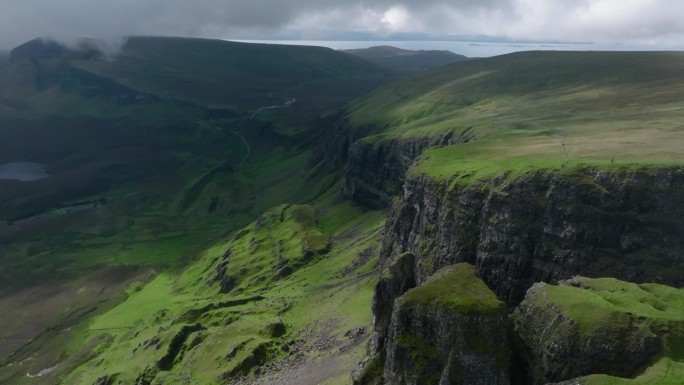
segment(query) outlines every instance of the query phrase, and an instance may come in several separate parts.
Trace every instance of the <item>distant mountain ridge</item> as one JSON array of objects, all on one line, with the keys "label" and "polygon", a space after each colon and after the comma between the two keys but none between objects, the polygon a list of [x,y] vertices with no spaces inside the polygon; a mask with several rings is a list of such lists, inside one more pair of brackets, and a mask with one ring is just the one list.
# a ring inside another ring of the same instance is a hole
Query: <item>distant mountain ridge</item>
[{"label": "distant mountain ridge", "polygon": [[268,101],[263,98],[271,92],[278,92],[295,87],[304,82],[310,82],[327,94],[334,89],[336,97],[346,92],[333,84],[344,78],[345,84],[356,83],[369,86],[366,91],[386,81],[390,71],[374,63],[327,48],[308,46],[289,46],[266,44],[250,44],[218,40],[162,37],[136,37],[128,37],[117,54],[108,59],[106,53],[99,52],[97,43],[86,41],[77,49],[69,49],[56,42],[44,39],[35,39],[13,49],[9,60],[9,64],[37,60],[41,62],[41,72],[49,71],[59,74],[58,65],[85,71],[101,78],[106,78],[138,91],[170,99],[175,99],[207,105],[224,107],[240,105],[257,106]]},{"label": "distant mountain ridge", "polygon": [[344,50],[342,51],[367,60],[402,73],[416,73],[456,62],[468,60],[466,56],[461,55],[445,50],[408,50],[399,48],[392,46],[384,45],[361,49],[354,49]]}]

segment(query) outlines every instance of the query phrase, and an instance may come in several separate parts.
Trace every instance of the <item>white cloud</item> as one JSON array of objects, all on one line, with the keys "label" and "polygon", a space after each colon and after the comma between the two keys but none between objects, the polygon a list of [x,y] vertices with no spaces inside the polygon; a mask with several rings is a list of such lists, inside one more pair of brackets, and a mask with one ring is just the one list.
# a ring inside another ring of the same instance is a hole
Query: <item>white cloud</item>
[{"label": "white cloud", "polygon": [[174,35],[222,38],[271,35],[281,30],[296,29],[314,32],[321,30],[356,31],[374,31],[381,35],[393,32],[422,32],[438,34],[482,34],[542,40],[588,41],[633,44],[649,44],[666,47],[684,45],[684,4],[681,0],[377,0],[121,0],[114,1],[106,0],[0,0],[0,47],[9,47],[38,36],[92,36],[97,37],[144,34],[149,35]]},{"label": "white cloud", "polygon": [[412,18],[408,10],[403,6],[393,6],[383,13],[381,21],[384,27],[391,31],[401,31],[413,28],[418,29],[423,29],[422,26],[415,25],[411,25],[411,21],[415,24],[421,21]]}]

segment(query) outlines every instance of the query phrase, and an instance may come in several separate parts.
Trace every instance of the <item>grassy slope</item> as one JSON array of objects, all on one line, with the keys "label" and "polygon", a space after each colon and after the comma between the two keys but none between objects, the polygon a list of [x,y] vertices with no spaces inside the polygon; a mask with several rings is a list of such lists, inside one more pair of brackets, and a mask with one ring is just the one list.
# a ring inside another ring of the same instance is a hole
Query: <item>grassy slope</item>
[{"label": "grassy slope", "polygon": [[608,327],[617,322],[647,329],[657,334],[664,342],[664,357],[635,379],[621,379],[603,375],[594,375],[586,377],[585,382],[590,385],[625,384],[679,384],[684,373],[684,355],[682,349],[682,343],[684,336],[684,290],[678,289],[656,284],[634,284],[607,278],[601,279],[575,278],[581,282],[581,287],[562,285],[555,286],[547,285],[548,298],[559,310],[578,323],[580,333],[588,333]]},{"label": "grassy slope", "polygon": [[[332,50],[306,48],[313,53],[296,57],[301,50],[263,45],[251,60],[268,62],[275,76],[254,90],[246,83],[225,84],[243,73],[234,73],[219,82],[212,78],[212,62],[205,57],[215,48],[232,50],[232,43],[183,40],[182,50],[146,50],[155,60],[144,61],[133,75],[144,78],[145,72],[163,63],[175,69],[177,78],[209,84],[215,91],[228,89],[230,99],[253,93],[254,99],[216,113],[205,106],[158,98],[138,105],[118,102],[120,96],[132,92],[181,92],[171,86],[186,84],[169,78],[151,84],[129,84],[142,89],[113,87],[110,78],[86,76],[85,91],[61,88],[59,81],[41,89],[33,83],[36,72],[27,71],[25,80],[16,72],[27,68],[10,68],[0,80],[12,82],[0,92],[0,135],[12,140],[0,141],[2,162],[18,158],[48,163],[52,178],[27,184],[4,183],[2,188],[3,220],[18,217],[37,207],[48,210],[40,220],[20,225],[0,224],[0,290],[5,304],[23,304],[22,318],[45,317],[50,325],[27,323],[2,329],[0,339],[15,338],[30,344],[19,355],[7,358],[9,363],[33,357],[32,374],[56,362],[67,341],[83,337],[83,321],[112,307],[119,300],[120,287],[133,277],[145,277],[149,268],[167,272],[168,282],[175,282],[177,273],[210,246],[268,209],[285,202],[309,202],[332,190],[336,175],[319,175],[309,167],[309,149],[321,125],[316,117],[385,78],[381,69]],[[71,288],[83,277],[113,266],[127,273],[111,284],[98,281],[85,286],[87,295],[77,296],[71,291],[55,292],[33,290],[66,281],[64,285]],[[87,359],[94,346],[105,340],[92,339],[93,343],[69,345],[70,359],[63,362],[63,371]],[[321,74],[310,87],[298,89],[319,102],[312,104],[281,88],[312,74]],[[51,207],[92,200],[105,203],[81,214],[64,215]],[[255,115],[247,108],[255,103],[278,104],[286,97],[299,98],[287,111],[268,110]],[[333,234],[340,220],[358,215],[352,209],[335,207],[339,217],[321,219],[322,232]],[[26,368],[17,365],[0,368],[0,384],[10,376],[25,380]],[[60,58],[46,64],[47,78],[55,75],[54,68],[73,68],[72,58],[63,63]],[[153,296],[176,295],[157,282],[150,289]],[[245,160],[236,170],[211,171],[223,160],[234,166]],[[279,64],[304,68],[293,77],[285,70],[277,74]],[[197,43],[203,60],[183,61]],[[64,312],[45,312],[60,306],[70,308]],[[87,69],[90,62],[80,61],[75,66]],[[314,235],[307,240],[311,243],[325,238]],[[358,88],[353,81],[363,78],[365,84]],[[232,131],[236,130],[249,145],[249,157],[244,141]],[[95,63],[95,67],[109,68],[107,63]],[[363,284],[368,297],[372,286]],[[173,39],[162,39],[163,43],[180,42]],[[332,97],[316,93],[325,89]],[[339,95],[328,91],[340,87]],[[244,70],[255,66],[242,64]],[[162,55],[172,55],[168,61]]]},{"label": "grassy slope", "polygon": [[440,178],[458,174],[467,174],[474,177],[498,174],[506,170],[522,171],[541,168],[558,168],[585,164],[606,165],[662,164],[681,163],[684,138],[684,107],[681,102],[684,91],[684,53],[531,52],[514,54],[453,64],[403,82],[386,86],[356,103],[352,116],[353,122],[382,128],[368,141],[390,136],[418,137],[443,135],[450,132],[456,137],[462,134],[470,139],[470,143],[428,151],[413,171]]},{"label": "grassy slope", "polygon": [[[195,347],[184,346],[184,356],[167,372],[162,372],[158,378],[169,384],[182,383],[182,379],[189,376],[195,383],[216,384],[220,375],[234,369],[260,345],[266,346],[272,359],[288,362],[290,355],[278,349],[288,340],[295,340],[292,349],[299,348],[307,362],[334,358],[338,366],[328,377],[329,383],[346,383],[349,372],[363,353],[360,342],[353,343],[343,334],[352,329],[369,326],[371,314],[368,306],[375,279],[374,270],[384,216],[378,213],[362,213],[346,204],[332,205],[324,201],[317,205],[320,217],[308,206],[281,206],[269,211],[230,240],[213,246],[192,266],[177,278],[163,273],[119,306],[93,320],[83,331],[82,341],[102,340],[105,333],[109,342],[98,349],[98,355],[72,373],[64,376],[61,382],[71,384],[90,384],[103,374],[120,373],[119,379],[130,382],[148,365],[153,365],[163,355],[172,336],[182,325],[200,322],[208,329],[201,333],[206,338]],[[239,286],[229,294],[217,294],[218,286],[208,284],[220,257],[228,250],[232,251],[228,271],[237,272]],[[308,234],[318,230],[331,240],[333,248],[303,263],[302,249]],[[221,307],[204,312],[187,312],[227,300],[253,297],[257,295],[265,298],[241,305]],[[263,328],[274,319],[281,319],[286,326],[286,334],[281,337],[270,337]],[[298,268],[289,277],[278,278],[274,267],[285,260]],[[156,336],[161,337],[161,349],[145,348],[143,343]],[[334,338],[332,347],[321,347],[320,342]],[[234,356],[228,354],[234,346]],[[302,211],[308,219],[301,219]]]},{"label": "grassy slope", "polygon": [[[505,306],[477,275],[474,266],[467,264],[458,264],[443,269],[431,276],[426,282],[415,288],[410,290],[398,301],[397,305],[401,307],[415,305],[430,306],[466,314],[487,314],[499,312]],[[445,293],[458,293],[458,295],[445,295]]]},{"label": "grassy slope", "polygon": [[[0,226],[1,275],[7,286],[81,274],[103,265],[178,266],[214,239],[244,224],[268,208],[287,201],[309,201],[331,184],[333,176],[315,177],[307,167],[311,140],[324,125],[317,116],[386,79],[384,70],[343,53],[323,48],[256,45],[196,39],[130,38],[118,59],[83,59],[69,51],[54,58],[16,65],[3,72],[0,80],[11,87],[1,89],[0,103],[13,107],[18,115],[0,113],[0,142],[0,162],[24,159],[48,163],[51,178],[31,183],[0,182],[0,219],[8,221],[44,212],[73,203],[96,200],[107,202],[102,206],[75,217],[56,215],[26,226]],[[285,110],[267,110],[254,115],[250,105],[270,106],[282,103],[282,98],[298,96],[297,102]],[[246,161],[236,172],[211,172],[222,160],[233,166]],[[71,75],[61,79],[63,71],[75,68],[90,71],[91,75]],[[140,103],[124,98],[139,93],[155,96]],[[44,48],[36,41],[24,47],[35,54]],[[206,106],[231,104],[218,115]],[[194,100],[195,105],[167,98],[181,97]],[[364,77],[364,85],[357,87],[353,81]],[[308,82],[295,90],[284,91],[304,81]],[[328,92],[335,88],[346,89],[340,93]],[[17,99],[25,104],[17,109]]]},{"label": "grassy slope", "polygon": [[[318,47],[253,44],[213,40],[169,38],[130,37],[114,61],[92,61],[78,62],[78,66],[136,89],[163,97],[189,101],[215,107],[240,108],[253,108],[261,106],[271,101],[268,96],[270,92],[279,93],[291,90],[286,96],[299,97],[307,104],[322,108],[354,95],[359,95],[359,89],[369,90],[384,80],[386,71],[367,61],[329,49]],[[295,88],[302,84],[308,89],[297,92]]]}]

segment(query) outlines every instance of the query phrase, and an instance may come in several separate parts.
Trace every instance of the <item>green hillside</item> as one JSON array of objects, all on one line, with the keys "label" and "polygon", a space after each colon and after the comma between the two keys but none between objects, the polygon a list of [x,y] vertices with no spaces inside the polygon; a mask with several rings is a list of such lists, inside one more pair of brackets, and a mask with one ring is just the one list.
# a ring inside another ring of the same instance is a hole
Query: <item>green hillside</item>
[{"label": "green hillside", "polygon": [[[376,246],[381,216],[334,202],[338,175],[310,167],[310,154],[320,136],[347,101],[394,77],[389,71],[349,55],[325,48],[255,45],[208,40],[140,37],[128,39],[118,56],[102,55],[89,40],[79,49],[69,49],[47,40],[34,40],[14,49],[10,62],[0,72],[0,164],[26,160],[46,164],[49,178],[28,182],[0,180],[0,301],[14,316],[1,322],[0,384],[34,383],[38,377],[28,377],[60,361],[59,369],[40,383],[92,383],[100,370],[85,369],[67,377],[77,366],[95,364],[92,348],[108,360],[108,367],[135,381],[140,364],[148,365],[156,350],[134,362],[127,361],[128,342],[111,351],[112,332],[138,326],[142,336],[174,337],[158,333],[153,316],[172,304],[165,322],[173,329],[182,326],[175,311],[193,311],[201,300],[207,306],[224,302],[208,276],[215,267],[216,250],[223,249],[234,232],[279,204],[318,202],[315,210],[330,211],[330,216],[311,211],[316,224],[291,234],[291,221],[279,225],[283,234],[260,230],[263,245],[301,239],[272,262],[274,249],[263,249],[261,270],[289,260],[292,274],[300,269],[326,272],[324,276],[301,273],[307,284],[298,279],[283,286],[285,275],[265,282],[256,273],[242,289],[271,299],[234,315],[251,314],[242,324],[283,316],[293,339],[314,322],[322,322],[333,313],[307,314],[309,285],[322,287],[320,296],[339,295],[339,304],[370,301],[374,256],[364,249]],[[333,357],[341,363],[334,375],[346,378],[360,356],[363,336],[348,340],[343,333],[368,324],[371,309],[357,305],[358,318],[335,317],[335,329],[320,332],[337,337],[349,352]],[[277,352],[280,345],[261,334],[259,325],[240,334],[220,337],[238,343],[240,339]],[[286,299],[293,305],[305,301],[294,315],[275,313],[272,304]],[[241,252],[244,267],[255,266],[249,248]],[[219,317],[205,322],[212,332],[221,330]],[[92,322],[108,325],[90,328],[91,317],[113,311]],[[301,256],[302,249],[331,258]],[[203,361],[198,359],[192,370],[204,371]],[[121,302],[141,289],[135,300]],[[196,269],[178,276],[190,264]],[[218,366],[205,375],[220,374]],[[181,297],[179,290],[195,293]],[[313,352],[306,359],[317,359]]]},{"label": "green hillside", "polygon": [[438,136],[451,132],[457,135],[465,131],[475,141],[466,145],[429,151],[414,171],[442,177],[464,172],[476,175],[499,173],[508,169],[520,171],[530,168],[553,168],[586,164],[618,165],[672,163],[682,159],[683,130],[681,101],[684,94],[684,55],[677,53],[530,52],[514,54],[453,64],[403,82],[384,87],[358,102],[353,109],[352,118],[357,124],[375,126],[376,138]]},{"label": "green hillside", "polygon": [[[447,187],[544,169],[560,173],[590,166],[610,171],[627,168],[680,169],[684,158],[684,53],[530,52],[456,62],[396,82],[400,75],[441,64],[442,57],[386,49],[364,52],[382,56],[410,56],[411,60],[392,59],[397,67],[325,48],[251,44],[199,39],[131,37],[116,55],[99,53],[96,42],[86,40],[79,50],[37,39],[15,49],[5,66],[0,65],[0,165],[26,160],[44,165],[49,177],[33,181],[0,180],[0,305],[9,316],[0,318],[0,385],[216,384],[347,384],[365,353],[382,345],[383,334],[401,306],[418,304],[421,311],[404,320],[417,334],[454,326],[432,318],[446,312],[473,315],[453,322],[481,322],[478,313],[501,315],[488,326],[509,333],[505,311],[520,305],[506,302],[480,273],[498,258],[521,271],[548,268],[535,261],[519,261],[513,250],[535,251],[540,244],[555,248],[564,235],[591,238],[586,247],[610,249],[609,240],[638,251],[641,244],[661,243],[672,260],[678,259],[680,241],[670,239],[671,231],[652,231],[641,237],[612,223],[594,232],[568,224],[562,234],[544,234],[546,244],[506,233],[541,224],[541,219],[503,215],[492,215],[490,232],[467,238],[470,230],[455,224],[442,234],[436,225],[462,215],[468,204],[499,191],[463,189],[469,196],[460,201]],[[585,287],[548,285],[547,298],[581,330],[610,328],[613,318],[638,320],[640,327],[667,330],[665,352],[634,380],[594,373],[579,380],[589,384],[642,384],[662,377],[675,384],[681,365],[681,290],[660,285],[640,285],[609,279],[585,281]],[[352,177],[402,184],[407,168],[410,176],[425,176],[446,191],[406,191],[389,210],[370,210],[348,192]],[[484,262],[442,267],[447,274],[427,276],[443,259],[418,256],[433,251],[453,255],[472,249],[475,260],[483,249]],[[557,222],[572,221],[573,209],[594,215],[594,201],[559,207]],[[409,200],[422,198],[439,201],[421,212]],[[366,362],[371,373],[384,365],[378,355]],[[680,217],[644,226],[680,226]],[[567,268],[545,260],[554,274],[564,275]],[[480,340],[475,353],[485,356],[492,349]],[[499,243],[511,254],[496,254]],[[454,364],[449,351],[444,365]],[[494,197],[505,202],[507,191]],[[603,229],[612,239],[601,239]]]},{"label": "green hillside", "polygon": [[127,39],[119,54],[112,60],[77,62],[77,66],[102,76],[109,77],[127,86],[162,97],[188,101],[214,107],[233,108],[256,108],[269,102],[268,94],[293,90],[285,96],[299,98],[312,108],[329,107],[345,99],[371,89],[381,82],[386,71],[367,61],[329,49],[320,47],[252,44],[213,40],[141,37],[132,37]]},{"label": "green hillside", "polygon": [[[305,166],[318,136],[346,101],[391,78],[386,71],[352,56],[324,48],[256,45],[211,40],[129,37],[119,56],[111,57],[97,52],[89,40],[79,49],[67,49],[55,43],[38,39],[13,49],[11,62],[0,74],[0,165],[19,160],[46,163],[50,178],[28,183],[0,180],[0,220],[8,223],[0,228],[2,290],[49,279],[63,279],[114,263],[129,266],[181,266],[191,254],[275,205],[292,201],[305,201],[320,195],[335,182],[332,175],[319,176]],[[82,204],[95,206],[75,215],[68,212]]]}]

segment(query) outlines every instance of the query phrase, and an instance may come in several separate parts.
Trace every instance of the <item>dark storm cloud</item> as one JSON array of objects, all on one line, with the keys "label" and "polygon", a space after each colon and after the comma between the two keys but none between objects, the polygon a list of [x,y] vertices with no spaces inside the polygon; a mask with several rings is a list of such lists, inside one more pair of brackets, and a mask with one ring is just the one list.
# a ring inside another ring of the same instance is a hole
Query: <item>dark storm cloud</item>
[{"label": "dark storm cloud", "polygon": [[[0,46],[14,45],[37,36],[63,37],[76,36],[103,36],[145,34],[219,37],[244,32],[278,30],[308,14],[315,14],[337,9],[377,10],[381,11],[402,3],[411,8],[419,4],[423,7],[441,3],[440,1],[407,1],[399,2],[387,0],[364,2],[325,0],[298,0],[294,1],[272,0],[120,0],[0,0]],[[448,2],[453,6],[469,8],[476,3],[464,0]],[[494,4],[494,0],[478,4]],[[351,18],[364,16],[352,13]]]},{"label": "dark storm cloud", "polygon": [[222,38],[269,35],[285,29],[314,30],[326,29],[375,31],[379,33],[394,32],[461,33],[498,35],[526,38],[545,38],[579,40],[617,40],[626,38],[635,41],[660,43],[678,40],[684,33],[682,18],[684,7],[679,0],[450,0],[356,1],[326,0],[110,0],[0,0],[0,48],[8,48],[37,36],[65,39],[81,36],[98,37],[133,35],[168,35]]}]

